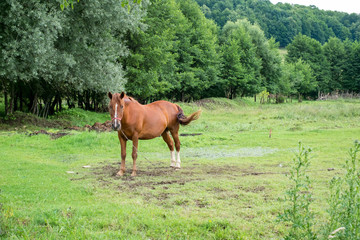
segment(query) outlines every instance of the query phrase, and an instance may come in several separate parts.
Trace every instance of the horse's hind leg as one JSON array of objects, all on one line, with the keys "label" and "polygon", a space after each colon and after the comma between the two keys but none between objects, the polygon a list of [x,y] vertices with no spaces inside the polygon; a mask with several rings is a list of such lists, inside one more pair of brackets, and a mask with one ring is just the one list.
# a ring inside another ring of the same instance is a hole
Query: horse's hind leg
[{"label": "horse's hind leg", "polygon": [[171,163],[170,167],[174,167],[176,166],[176,162],[174,148],[173,142],[168,132],[169,131],[164,131],[162,134],[163,139],[167,144],[169,148],[171,155]]},{"label": "horse's hind leg", "polygon": [[171,131],[171,134],[173,138],[175,143],[175,147],[177,152],[177,158],[175,166],[175,168],[180,168],[181,163],[180,156],[180,142],[179,138],[178,129],[177,130]]}]

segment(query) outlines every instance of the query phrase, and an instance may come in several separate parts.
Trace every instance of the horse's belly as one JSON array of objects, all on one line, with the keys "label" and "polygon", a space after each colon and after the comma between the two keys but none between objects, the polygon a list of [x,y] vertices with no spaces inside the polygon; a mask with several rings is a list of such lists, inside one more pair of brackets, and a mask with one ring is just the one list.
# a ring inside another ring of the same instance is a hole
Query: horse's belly
[{"label": "horse's belly", "polygon": [[145,125],[142,130],[139,134],[139,139],[143,140],[156,138],[157,137],[161,136],[161,135],[166,129],[166,122],[158,122],[157,124],[153,124]]},{"label": "horse's belly", "polygon": [[161,135],[165,130],[164,128],[163,131],[159,131],[145,132],[140,134],[139,137],[140,140],[145,140],[152,139],[158,137],[162,136]]}]

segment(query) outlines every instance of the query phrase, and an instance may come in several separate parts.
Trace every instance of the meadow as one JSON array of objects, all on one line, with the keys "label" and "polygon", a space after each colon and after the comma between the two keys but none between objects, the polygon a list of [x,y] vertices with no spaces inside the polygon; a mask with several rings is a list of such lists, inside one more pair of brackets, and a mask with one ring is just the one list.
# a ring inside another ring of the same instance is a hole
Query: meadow
[{"label": "meadow", "polygon": [[[7,239],[282,239],[288,231],[288,225],[276,220],[287,205],[283,200],[285,191],[290,187],[288,175],[299,141],[312,148],[311,161],[308,174],[312,181],[311,190],[314,198],[310,208],[316,215],[315,229],[327,224],[328,212],[329,181],[335,176],[342,176],[348,150],[360,135],[360,100],[309,101],[278,104],[258,104],[249,99],[207,99],[194,103],[178,103],[188,114],[200,108],[204,111],[200,119],[180,129],[181,151],[182,167],[179,171],[170,168],[170,153],[162,138],[139,142],[138,166],[138,177],[130,177],[132,162],[130,151],[132,145],[128,143],[127,171],[124,177],[116,176],[120,160],[120,148],[116,132],[77,131],[52,128],[45,128],[49,132],[65,132],[69,135],[54,139],[45,134],[31,135],[33,131],[44,128],[29,125],[1,126],[0,135],[0,238]],[[73,125],[83,126],[110,119],[107,113],[91,113],[79,109],[66,111],[50,120],[66,119]]]}]

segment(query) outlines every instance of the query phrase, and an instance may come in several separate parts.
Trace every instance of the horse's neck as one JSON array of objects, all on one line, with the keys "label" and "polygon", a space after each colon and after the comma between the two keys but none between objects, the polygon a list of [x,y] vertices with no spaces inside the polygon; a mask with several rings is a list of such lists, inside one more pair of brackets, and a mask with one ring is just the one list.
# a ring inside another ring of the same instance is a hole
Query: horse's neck
[{"label": "horse's neck", "polygon": [[130,112],[134,109],[138,109],[139,106],[142,106],[142,104],[141,104],[137,101],[134,99],[130,97],[126,97],[128,98],[124,99],[125,104],[126,108],[127,108],[131,111]]}]

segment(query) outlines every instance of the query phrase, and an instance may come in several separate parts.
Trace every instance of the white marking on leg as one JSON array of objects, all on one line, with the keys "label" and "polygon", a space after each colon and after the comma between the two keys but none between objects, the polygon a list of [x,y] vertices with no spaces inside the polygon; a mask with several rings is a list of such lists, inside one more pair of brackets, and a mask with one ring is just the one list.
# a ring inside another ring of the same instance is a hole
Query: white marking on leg
[{"label": "white marking on leg", "polygon": [[176,164],[175,151],[171,151],[171,165],[169,166],[174,167],[176,166]]},{"label": "white marking on leg", "polygon": [[181,151],[177,152],[177,160],[175,168],[176,167],[177,168],[182,168],[180,167],[181,163],[180,156],[180,152]]}]

